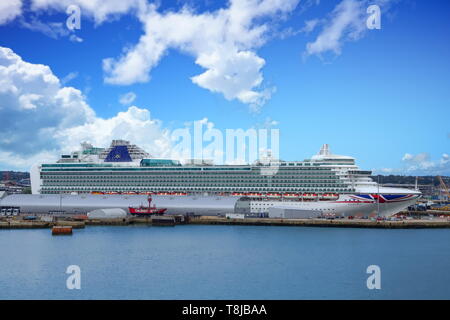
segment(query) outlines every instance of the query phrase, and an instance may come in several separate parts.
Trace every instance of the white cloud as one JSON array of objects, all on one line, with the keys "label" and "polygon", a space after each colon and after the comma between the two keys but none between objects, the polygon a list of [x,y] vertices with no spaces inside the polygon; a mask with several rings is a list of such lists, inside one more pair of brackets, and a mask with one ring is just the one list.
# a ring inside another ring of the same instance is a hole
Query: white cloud
[{"label": "white cloud", "polygon": [[11,21],[21,14],[22,10],[22,1],[20,0],[2,0],[4,1],[0,1],[0,25]]},{"label": "white cloud", "polygon": [[129,92],[125,94],[124,94],[119,97],[119,102],[123,105],[129,105],[133,103],[136,98],[136,94],[133,92]]},{"label": "white cloud", "polygon": [[78,72],[70,72],[70,73],[63,77],[60,81],[62,85],[64,85],[74,79],[78,77]]},{"label": "white cloud", "polygon": [[32,31],[39,32],[53,39],[59,39],[67,36],[69,40],[73,42],[83,42],[83,39],[74,34],[75,30],[71,30],[67,28],[66,24],[62,22],[44,22],[40,20],[34,15],[30,15],[26,18],[22,16],[19,20],[20,26],[21,26]]},{"label": "white cloud", "polygon": [[23,17],[19,20],[21,26],[32,31],[40,32],[53,39],[58,39],[61,37],[69,36],[71,33],[69,29],[61,22],[43,22],[34,16],[31,16],[27,22]]},{"label": "white cloud", "polygon": [[441,158],[440,160],[440,164],[442,165],[446,165],[450,163],[450,156],[448,154],[444,153]]},{"label": "white cloud", "polygon": [[92,17],[97,24],[100,24],[110,19],[116,19],[118,16],[132,12],[136,12],[145,6],[146,0],[31,0],[31,9],[36,11],[52,9],[65,12],[68,6],[73,5],[80,6],[82,18],[85,15]]},{"label": "white cloud", "polygon": [[115,116],[107,119],[97,118],[87,123],[60,131],[56,136],[58,140],[64,141],[64,151],[68,152],[78,148],[80,141],[87,141],[96,146],[108,146],[112,139],[124,139],[129,141],[142,147],[154,156],[166,156],[170,154],[171,146],[170,136],[168,130],[163,129],[159,120],[151,118],[150,111],[133,106],[130,106],[127,111],[120,112]]},{"label": "white cloud", "polygon": [[160,13],[155,5],[151,4],[147,6],[146,11],[141,11],[139,17],[144,26],[145,33],[141,37],[137,45],[126,51],[119,59],[108,58],[103,61],[106,82],[114,84],[127,85],[138,82],[144,82],[149,81],[151,71],[160,61],[170,48],[174,48],[193,56],[196,64],[206,69],[203,73],[191,77],[192,82],[203,88],[223,94],[225,98],[229,100],[236,99],[251,106],[254,111],[268,100],[274,89],[261,87],[263,80],[262,69],[266,60],[256,55],[255,50],[263,45],[267,39],[267,34],[270,29],[269,20],[290,13],[296,6],[299,0],[232,0],[227,8],[219,9],[213,12],[196,13],[187,6],[176,12]]},{"label": "white cloud", "polygon": [[313,20],[309,20],[305,21],[305,25],[301,30],[301,32],[307,33],[307,34],[311,32],[319,25],[321,21],[318,19],[311,19]]},{"label": "white cloud", "polygon": [[[383,173],[387,174],[391,174],[396,172],[396,169],[390,168],[383,168],[378,171],[381,171]],[[374,170],[372,171],[376,171],[378,170]]]},{"label": "white cloud", "polygon": [[158,120],[151,119],[149,111],[134,106],[108,119],[101,118],[95,115],[94,111],[87,103],[85,98],[80,91],[72,87],[64,87],[61,82],[52,72],[48,66],[25,62],[9,48],[0,47],[0,117],[3,121],[0,133],[0,165],[8,167],[26,169],[37,160],[52,159],[61,152],[68,152],[78,148],[79,143],[84,140],[90,141],[100,146],[106,146],[114,138],[120,138],[129,139],[136,143],[140,144],[153,154],[164,155],[170,150],[170,140]]},{"label": "white cloud", "polygon": [[[342,0],[334,9],[327,19],[324,19],[324,25],[321,31],[317,37],[313,42],[307,42],[305,55],[320,55],[326,52],[332,52],[337,55],[341,54],[343,44],[347,41],[355,41],[363,37],[367,30],[366,21],[368,17],[367,11],[368,5],[379,5],[382,10],[382,14],[385,14],[389,9],[391,5],[396,0],[364,0],[360,1],[356,0]],[[311,25],[306,29],[312,29],[317,25],[310,21]]]},{"label": "white cloud", "polygon": [[406,152],[402,158],[402,161],[409,161],[413,159],[415,157],[411,154],[407,153]]},{"label": "white cloud", "polygon": [[62,87],[60,81],[52,72],[48,66],[28,63],[24,61],[9,48],[0,47],[0,118],[8,121],[2,121],[0,140],[0,150],[13,151],[23,155],[32,153],[38,150],[47,150],[56,146],[49,138],[57,131],[67,127],[84,123],[95,117],[95,112],[89,107],[80,91],[71,87]]},{"label": "white cloud", "polygon": [[444,153],[439,160],[431,160],[429,154],[425,152],[414,155],[407,153],[403,156],[402,160],[405,164],[404,171],[411,173],[415,173],[419,172],[425,174],[450,174],[450,159],[448,154]]},{"label": "white cloud", "polygon": [[405,153],[401,159],[402,165],[398,167],[394,168],[389,168],[373,169],[374,172],[378,172],[382,174],[414,175],[450,175],[450,157],[447,153],[443,153],[440,159],[435,160],[431,159],[430,155],[425,152],[420,153],[416,154]]},{"label": "white cloud", "polygon": [[336,54],[340,54],[343,41],[348,40],[356,40],[361,37],[366,28],[365,23],[365,13],[364,2],[353,0],[342,0],[334,9],[328,22],[322,30],[314,42],[307,43],[306,49],[307,55],[320,54],[327,51],[332,51]]},{"label": "white cloud", "polygon": [[[61,22],[43,22],[38,19],[39,14],[43,11],[58,11],[66,13],[67,8],[74,5],[80,7],[81,19],[90,18],[94,19],[96,26],[108,21],[116,20],[120,15],[132,13],[136,15],[140,8],[145,8],[146,0],[31,0],[29,7],[27,7],[27,11],[36,13],[36,15],[30,14],[26,19],[22,16],[19,22],[21,26],[30,30],[40,32],[54,39],[58,39],[62,37],[67,37],[70,41],[79,43],[84,42],[82,38],[75,34],[75,30],[71,30],[67,28],[65,21]],[[2,11],[13,12],[13,3],[21,3],[21,0],[6,0],[7,5],[10,9],[3,9],[4,3],[0,3],[0,24],[2,24]],[[19,16],[21,13],[20,9],[15,16]]]},{"label": "white cloud", "polygon": [[279,125],[279,121],[275,120],[270,117],[265,117],[265,119],[263,119],[257,122],[254,126],[255,129],[270,129]]},{"label": "white cloud", "polygon": [[32,165],[38,163],[52,162],[58,160],[58,156],[59,149],[55,149],[52,151],[47,151],[36,153],[32,155],[26,157],[18,155],[13,152],[3,151],[0,148],[0,168],[4,165],[4,169],[11,170],[18,170],[29,171]]},{"label": "white cloud", "polygon": [[73,42],[77,42],[79,43],[83,42],[83,39],[82,38],[75,35],[76,34],[71,34],[69,38],[69,40]]}]

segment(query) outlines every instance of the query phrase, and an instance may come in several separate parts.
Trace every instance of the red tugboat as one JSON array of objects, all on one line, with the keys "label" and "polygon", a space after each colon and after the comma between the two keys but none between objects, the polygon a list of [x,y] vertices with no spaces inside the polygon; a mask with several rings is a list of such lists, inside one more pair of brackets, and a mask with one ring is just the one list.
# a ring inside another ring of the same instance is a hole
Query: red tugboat
[{"label": "red tugboat", "polygon": [[129,207],[129,210],[130,214],[134,215],[143,216],[153,215],[162,214],[168,209],[166,208],[157,208],[155,205],[151,206],[152,198],[149,194],[148,201],[148,207],[141,206],[139,207]]}]

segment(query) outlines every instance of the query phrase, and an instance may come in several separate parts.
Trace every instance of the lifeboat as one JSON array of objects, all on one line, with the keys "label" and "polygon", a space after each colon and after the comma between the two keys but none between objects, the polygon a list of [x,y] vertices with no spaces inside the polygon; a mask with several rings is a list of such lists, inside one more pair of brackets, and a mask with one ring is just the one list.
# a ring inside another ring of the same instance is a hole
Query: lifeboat
[{"label": "lifeboat", "polygon": [[335,200],[339,198],[340,197],[336,194],[330,193],[326,194],[323,194],[321,197],[321,199],[326,200]]},{"label": "lifeboat", "polygon": [[305,193],[302,195],[303,199],[308,200],[314,200],[318,198],[318,195],[313,193]]},{"label": "lifeboat", "polygon": [[250,197],[260,197],[263,195],[260,193],[248,193],[247,196]]},{"label": "lifeboat", "polygon": [[269,198],[280,198],[281,196],[281,194],[277,193],[268,193],[267,196]]},{"label": "lifeboat", "polygon": [[300,196],[297,194],[291,193],[290,193],[283,194],[283,197],[288,198],[297,198]]}]

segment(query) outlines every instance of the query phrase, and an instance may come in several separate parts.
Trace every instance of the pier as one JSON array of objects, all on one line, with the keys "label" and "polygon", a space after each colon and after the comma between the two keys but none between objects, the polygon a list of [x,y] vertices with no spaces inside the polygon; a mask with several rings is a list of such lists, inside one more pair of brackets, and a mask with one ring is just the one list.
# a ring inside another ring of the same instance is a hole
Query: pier
[{"label": "pier", "polygon": [[330,227],[353,228],[374,228],[397,229],[437,228],[450,228],[450,220],[446,219],[424,220],[420,220],[416,219],[412,220],[390,221],[391,220],[374,221],[367,219],[285,219],[263,218],[229,219],[221,217],[199,217],[190,219],[190,224],[217,225],[249,225],[272,226],[292,226],[315,227]]},{"label": "pier", "polygon": [[173,226],[183,224],[208,225],[237,225],[270,226],[292,226],[315,227],[369,228],[404,229],[431,228],[450,228],[450,218],[408,219],[400,219],[396,221],[390,220],[358,219],[350,219],[346,218],[338,219],[325,219],[321,218],[299,219],[267,218],[230,218],[218,216],[205,216],[189,217],[164,215],[166,216],[142,217],[135,217],[131,216],[124,218],[102,219],[88,219],[81,221],[74,221],[71,217],[60,218],[55,221],[27,220],[22,217],[4,218],[0,219],[0,229],[39,229],[65,226],[75,229],[85,228],[87,226],[112,226],[147,225],[159,226],[164,225],[169,225]]}]

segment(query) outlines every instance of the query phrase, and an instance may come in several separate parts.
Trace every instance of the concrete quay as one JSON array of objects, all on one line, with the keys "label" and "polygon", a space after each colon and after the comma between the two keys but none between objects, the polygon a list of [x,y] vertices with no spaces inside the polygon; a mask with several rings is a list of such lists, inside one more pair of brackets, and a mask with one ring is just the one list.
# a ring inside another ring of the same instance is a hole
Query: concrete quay
[{"label": "concrete quay", "polygon": [[420,220],[411,220],[391,221],[387,220],[377,221],[373,221],[369,219],[335,219],[331,220],[325,219],[284,219],[262,218],[229,219],[221,217],[198,217],[190,219],[189,224],[195,224],[212,225],[216,224],[225,225],[250,225],[273,226],[295,226],[318,227],[335,227],[358,228],[384,228],[388,229],[435,228],[450,228],[450,220],[446,219]]},{"label": "concrete quay", "polygon": [[183,224],[208,225],[237,225],[270,226],[293,226],[316,227],[368,228],[403,229],[434,228],[450,228],[450,221],[448,218],[442,219],[407,219],[396,221],[385,220],[375,221],[368,219],[291,219],[269,218],[243,218],[243,219],[208,216],[192,217],[182,221],[176,220],[175,218],[167,223],[167,215],[164,220],[162,217],[133,217],[109,219],[87,219],[83,221],[75,221],[68,219],[60,219],[50,222],[36,220],[32,221],[23,220],[19,218],[7,219],[0,220],[0,229],[27,229],[52,228],[55,226],[67,226],[75,229],[84,228],[87,226],[124,226],[141,224],[148,225],[172,225]]}]

